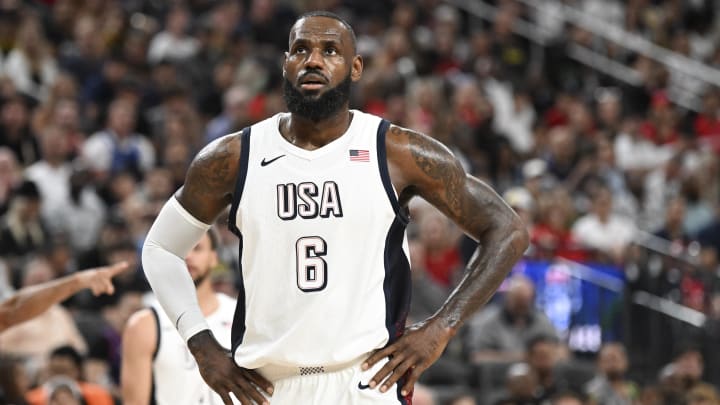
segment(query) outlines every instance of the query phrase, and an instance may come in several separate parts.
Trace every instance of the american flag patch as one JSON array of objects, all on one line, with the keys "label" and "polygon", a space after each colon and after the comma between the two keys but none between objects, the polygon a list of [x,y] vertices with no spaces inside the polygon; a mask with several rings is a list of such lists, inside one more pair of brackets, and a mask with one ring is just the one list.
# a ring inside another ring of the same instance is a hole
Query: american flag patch
[{"label": "american flag patch", "polygon": [[369,162],[369,150],[350,149],[349,152],[349,157],[350,161],[367,162]]}]

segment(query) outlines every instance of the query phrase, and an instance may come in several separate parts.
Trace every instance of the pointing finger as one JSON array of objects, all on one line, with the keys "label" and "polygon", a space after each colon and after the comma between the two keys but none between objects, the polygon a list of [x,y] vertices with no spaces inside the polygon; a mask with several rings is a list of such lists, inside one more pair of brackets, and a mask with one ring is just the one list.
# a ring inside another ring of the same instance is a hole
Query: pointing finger
[{"label": "pointing finger", "polygon": [[126,261],[122,261],[117,263],[116,263],[109,267],[109,272],[111,277],[113,277],[118,274],[128,269],[130,264]]}]

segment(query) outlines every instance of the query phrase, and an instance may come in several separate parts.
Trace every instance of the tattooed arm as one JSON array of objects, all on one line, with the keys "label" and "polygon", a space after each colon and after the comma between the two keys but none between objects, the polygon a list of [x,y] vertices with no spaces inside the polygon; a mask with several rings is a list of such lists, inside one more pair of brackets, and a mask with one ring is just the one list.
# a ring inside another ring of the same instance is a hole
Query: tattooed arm
[{"label": "tattooed arm", "polygon": [[240,133],[226,136],[211,143],[201,150],[194,159],[187,173],[184,186],[176,193],[176,197],[183,207],[198,220],[207,223],[212,223],[216,218],[231,202],[239,167],[240,154],[241,148]]},{"label": "tattooed arm", "polygon": [[389,171],[401,204],[407,204],[412,197],[420,196],[439,209],[478,242],[478,248],[471,261],[462,280],[443,305],[431,318],[408,328],[404,336],[391,345],[373,354],[364,365],[366,369],[383,358],[390,357],[389,361],[373,378],[369,385],[375,386],[381,383],[380,390],[385,391],[407,373],[407,379],[401,390],[409,392],[421,373],[441,355],[451,337],[455,335],[465,320],[489,300],[528,245],[528,235],[522,222],[507,204],[485,183],[465,173],[461,166],[448,149],[438,142],[422,134],[395,126],[390,126],[386,138]]},{"label": "tattooed arm", "polygon": [[232,134],[216,140],[200,151],[191,164],[183,187],[164,206],[147,235],[142,254],[143,265],[149,282],[163,308],[187,343],[198,365],[200,373],[209,386],[219,394],[225,404],[232,405],[231,392],[244,404],[267,402],[260,390],[271,391],[271,384],[254,371],[241,368],[235,364],[228,350],[222,347],[213,337],[198,303],[196,291],[184,261],[186,256],[208,230],[216,218],[231,202],[239,167],[241,143],[240,134]]}]

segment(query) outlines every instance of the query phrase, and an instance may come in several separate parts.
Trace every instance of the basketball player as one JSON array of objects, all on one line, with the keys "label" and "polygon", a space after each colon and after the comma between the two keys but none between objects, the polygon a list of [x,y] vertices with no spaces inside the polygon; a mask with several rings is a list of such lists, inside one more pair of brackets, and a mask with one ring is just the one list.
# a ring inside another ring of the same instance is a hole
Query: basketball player
[{"label": "basketball player", "polygon": [[[195,357],[205,381],[229,404],[232,392],[243,404],[406,404],[419,375],[437,359],[466,319],[489,299],[529,243],[523,223],[490,187],[467,174],[446,147],[429,137],[356,110],[349,110],[349,88],[361,78],[363,66],[352,28],[338,16],[323,11],[301,15],[292,28],[283,66],[284,94],[289,113],[281,113],[234,134],[219,138],[200,151],[189,168],[184,186],[164,206],[148,234],[143,251],[143,264],[153,289]],[[427,320],[405,328],[411,286],[405,230],[408,201],[417,196],[428,200],[479,242],[479,248],[460,283],[439,310]],[[203,317],[181,259],[228,204],[230,208],[229,226],[240,237],[242,287],[235,316],[230,354],[216,342]]]},{"label": "basketball player", "polygon": [[[123,334],[123,350],[121,374],[121,383],[123,403],[127,405],[168,404],[190,403],[195,404],[222,404],[222,400],[202,379],[196,362],[170,320],[158,304],[139,311],[131,317]],[[209,231],[186,256],[185,261],[191,277],[195,285],[200,308],[216,338],[223,347],[230,348],[231,328],[236,301],[226,295],[214,292],[211,281],[210,272],[218,264],[217,247],[217,236]]]},{"label": "basketball player", "polygon": [[11,296],[0,303],[0,332],[40,315],[52,306],[61,302],[84,289],[90,289],[94,295],[107,294],[113,294],[115,290],[112,281],[113,277],[129,268],[128,263],[123,261],[109,266],[83,270],[74,273],[46,283],[21,289]]}]

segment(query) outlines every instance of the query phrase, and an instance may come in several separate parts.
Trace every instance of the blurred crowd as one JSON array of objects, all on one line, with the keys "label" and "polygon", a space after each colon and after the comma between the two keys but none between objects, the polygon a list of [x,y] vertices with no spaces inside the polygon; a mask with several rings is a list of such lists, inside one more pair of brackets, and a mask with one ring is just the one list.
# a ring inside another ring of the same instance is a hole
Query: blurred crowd
[{"label": "blurred crowd", "polygon": [[[500,296],[472,319],[437,364],[427,372],[416,394],[415,404],[670,404],[720,404],[720,266],[720,90],[702,81],[690,83],[703,100],[695,112],[676,103],[676,87],[692,79],[654,59],[598,36],[581,26],[559,23],[554,13],[566,6],[713,68],[720,68],[720,22],[716,2],[709,0],[545,0],[540,8],[519,0],[482,0],[499,11],[489,21],[438,0],[189,0],[183,1],[97,0],[0,1],[0,300],[16,290],[91,267],[127,260],[135,270],[120,276],[114,296],[78,295],[33,320],[0,334],[0,403],[103,404],[118,400],[120,340],[127,318],[146,303],[149,290],[140,267],[139,252],[145,234],[161,206],[181,185],[193,154],[209,142],[283,110],[281,65],[290,26],[301,12],[321,8],[339,13],[353,25],[364,62],[364,77],[354,88],[350,107],[379,115],[397,124],[431,135],[446,144],[469,172],[491,184],[525,220],[532,239],[527,260],[610,264],[625,271],[622,337],[606,341],[596,356],[574,354],[535,302],[534,284],[519,275],[507,281]],[[414,292],[411,321],[432,315],[458,280],[475,245],[436,210],[418,200],[411,205],[410,239]],[[217,227],[222,236],[221,265],[212,273],[216,290],[236,295],[238,244],[221,216]],[[573,45],[594,49],[632,70],[635,81],[609,76],[568,56]],[[631,297],[640,290],[683,310],[666,315],[636,304]],[[542,27],[543,44],[517,34],[513,28],[520,19]],[[682,317],[688,310],[703,322],[689,322]]]}]

